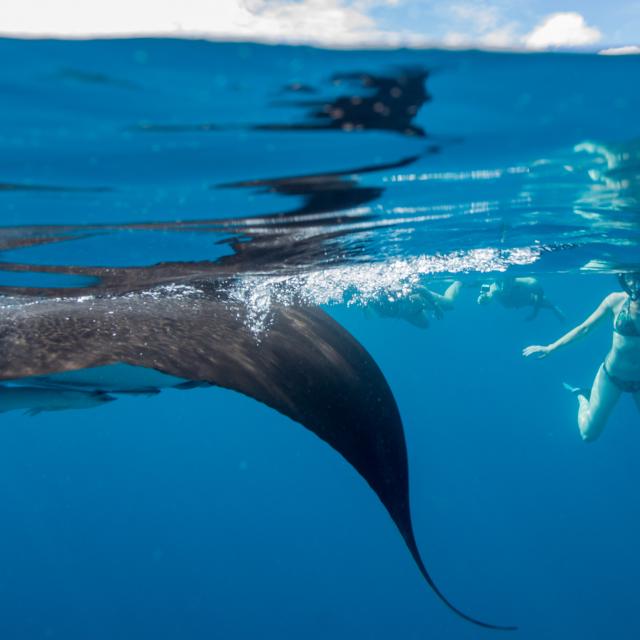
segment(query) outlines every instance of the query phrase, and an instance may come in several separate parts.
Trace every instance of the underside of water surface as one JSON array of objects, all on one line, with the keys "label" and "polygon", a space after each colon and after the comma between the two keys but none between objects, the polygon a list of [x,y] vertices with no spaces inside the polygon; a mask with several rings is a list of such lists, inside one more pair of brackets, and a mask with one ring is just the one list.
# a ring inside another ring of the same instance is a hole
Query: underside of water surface
[{"label": "underside of water surface", "polygon": [[[0,597],[7,605],[0,632],[6,638],[349,638],[473,638],[517,625],[523,638],[635,638],[640,511],[637,504],[640,386],[640,326],[636,297],[640,264],[640,57],[425,50],[337,51],[240,43],[142,39],[73,42],[0,40],[0,514]],[[598,445],[586,446],[575,422],[579,403],[598,401],[597,374],[618,390]],[[588,318],[605,299],[608,322],[573,349],[542,362],[521,356],[527,345],[549,345]]]}]

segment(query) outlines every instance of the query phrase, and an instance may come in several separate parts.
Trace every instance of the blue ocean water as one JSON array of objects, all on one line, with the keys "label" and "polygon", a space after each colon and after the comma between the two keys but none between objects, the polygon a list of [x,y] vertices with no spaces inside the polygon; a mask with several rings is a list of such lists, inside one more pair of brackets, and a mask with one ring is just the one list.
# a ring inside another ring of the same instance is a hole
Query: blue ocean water
[{"label": "blue ocean water", "polygon": [[[0,40],[0,281],[4,309],[30,315],[42,300],[109,295],[182,295],[195,270],[198,280],[222,279],[259,346],[275,307],[320,306],[365,347],[384,375],[398,404],[407,444],[413,525],[425,563],[440,589],[463,612],[493,623],[518,625],[518,638],[637,638],[640,630],[635,614],[639,570],[638,411],[629,393],[623,395],[598,442],[583,444],[576,427],[576,402],[561,382],[589,386],[610,345],[610,325],[543,362],[522,359],[523,346],[549,343],[589,315],[607,294],[620,289],[614,273],[638,269],[640,229],[639,57],[427,51],[324,51],[310,48],[163,40],[68,42]],[[0,637],[13,639],[50,638],[477,638],[502,633],[478,628],[452,614],[425,584],[391,519],[370,487],[341,456],[296,422],[244,395],[215,386],[142,395],[115,394],[118,400],[82,409],[3,412],[0,433]],[[452,312],[431,319],[428,330],[376,312],[376,303],[405,299],[420,284],[440,293],[457,277],[465,284]],[[528,322],[528,310],[476,304],[481,284],[534,276],[567,317],[564,323],[547,309]],[[129,287],[125,275],[145,271],[144,283]],[[105,268],[115,284],[106,291]]]}]

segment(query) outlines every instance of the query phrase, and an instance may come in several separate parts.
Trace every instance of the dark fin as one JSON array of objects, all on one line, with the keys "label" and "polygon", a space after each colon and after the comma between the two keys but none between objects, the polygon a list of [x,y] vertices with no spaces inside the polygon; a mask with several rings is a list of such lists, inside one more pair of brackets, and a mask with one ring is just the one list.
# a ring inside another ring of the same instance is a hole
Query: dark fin
[{"label": "dark fin", "polygon": [[393,394],[380,369],[365,349],[342,327],[319,308],[273,307],[267,330],[257,335],[250,329],[247,308],[212,290],[210,295],[197,297],[197,305],[181,297],[139,298],[130,296],[96,298],[86,305],[71,301],[42,301],[30,314],[18,313],[7,321],[10,331],[0,335],[0,349],[4,355],[0,378],[18,378],[68,370],[121,363],[157,369],[172,376],[232,389],[260,401],[306,427],[342,455],[373,489],[397,526],[422,575],[441,600],[459,616],[484,628],[512,629],[482,622],[460,611],[446,599],[426,570],[415,542],[410,510],[407,454],[402,422]]}]

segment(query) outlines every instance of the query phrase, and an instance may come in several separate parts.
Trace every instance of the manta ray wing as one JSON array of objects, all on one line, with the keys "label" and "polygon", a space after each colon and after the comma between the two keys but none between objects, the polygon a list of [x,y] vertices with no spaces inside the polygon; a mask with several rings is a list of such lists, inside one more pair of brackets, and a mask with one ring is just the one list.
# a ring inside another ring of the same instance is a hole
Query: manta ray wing
[{"label": "manta ray wing", "polygon": [[162,296],[139,294],[81,300],[43,300],[34,305],[0,309],[0,353],[5,354],[0,367],[0,379],[16,379],[121,363],[152,368],[175,377],[233,389],[262,402],[306,427],[340,453],[370,485],[395,522],[424,578],[448,607],[465,619],[485,627],[501,629],[468,616],[452,605],[440,592],[424,566],[414,536],[410,512],[407,456],[403,428],[396,402],[384,376],[370,355],[351,335],[321,309],[304,307],[274,307],[268,330],[257,338],[246,323],[246,308],[214,290],[187,296]]}]

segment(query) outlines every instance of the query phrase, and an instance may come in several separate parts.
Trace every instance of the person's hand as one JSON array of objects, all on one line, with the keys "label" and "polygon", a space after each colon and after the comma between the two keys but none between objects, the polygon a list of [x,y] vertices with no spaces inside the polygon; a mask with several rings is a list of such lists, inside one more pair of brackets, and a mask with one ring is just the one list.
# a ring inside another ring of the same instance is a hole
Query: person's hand
[{"label": "person's hand", "polygon": [[534,345],[524,348],[522,354],[524,357],[528,357],[535,356],[540,359],[547,357],[551,352],[552,350],[550,346]]}]

